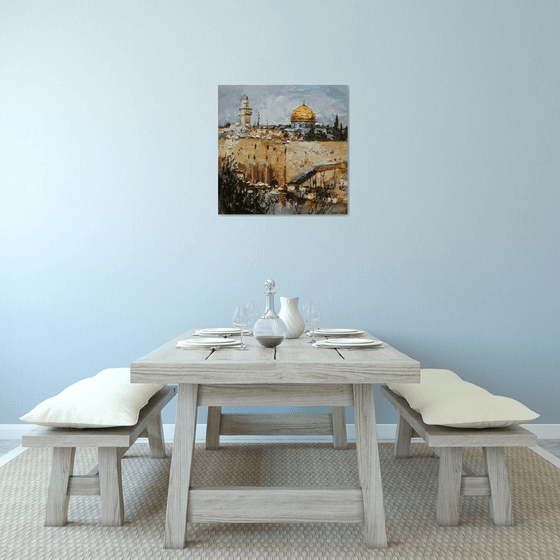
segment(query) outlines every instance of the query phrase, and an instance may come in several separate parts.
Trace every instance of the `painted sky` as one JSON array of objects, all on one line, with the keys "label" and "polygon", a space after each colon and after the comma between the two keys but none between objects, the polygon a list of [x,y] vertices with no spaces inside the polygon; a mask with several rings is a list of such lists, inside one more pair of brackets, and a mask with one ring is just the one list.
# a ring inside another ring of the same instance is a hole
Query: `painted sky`
[{"label": "painted sky", "polygon": [[253,85],[249,86],[233,85],[220,85],[218,89],[218,124],[222,127],[226,122],[235,123],[239,122],[239,114],[240,98],[245,94],[249,99],[249,106],[253,108],[251,121],[254,125],[260,112],[260,124],[289,124],[291,115],[294,109],[304,103],[314,111],[317,122],[327,125],[332,125],[337,114],[343,126],[348,126],[348,86],[340,85],[305,86],[306,85],[290,86],[285,85],[274,86]]}]

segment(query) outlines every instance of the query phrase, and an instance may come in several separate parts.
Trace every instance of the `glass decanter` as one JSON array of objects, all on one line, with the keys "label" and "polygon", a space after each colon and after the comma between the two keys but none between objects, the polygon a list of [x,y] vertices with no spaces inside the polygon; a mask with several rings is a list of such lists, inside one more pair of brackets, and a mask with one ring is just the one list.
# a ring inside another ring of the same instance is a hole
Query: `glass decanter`
[{"label": "glass decanter", "polygon": [[254,336],[260,345],[270,348],[276,347],[284,341],[287,331],[286,325],[275,312],[274,307],[274,293],[272,290],[275,286],[274,280],[269,279],[265,281],[266,293],[266,308],[264,314],[255,324],[253,330]]}]

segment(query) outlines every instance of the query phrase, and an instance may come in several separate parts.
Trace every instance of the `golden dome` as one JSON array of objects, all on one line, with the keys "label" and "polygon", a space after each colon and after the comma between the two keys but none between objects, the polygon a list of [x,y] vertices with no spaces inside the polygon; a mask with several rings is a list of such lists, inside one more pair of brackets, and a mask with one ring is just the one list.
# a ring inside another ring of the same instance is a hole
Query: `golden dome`
[{"label": "golden dome", "polygon": [[294,110],[291,116],[291,122],[310,122],[315,123],[315,115],[313,111],[308,107],[304,104]]}]

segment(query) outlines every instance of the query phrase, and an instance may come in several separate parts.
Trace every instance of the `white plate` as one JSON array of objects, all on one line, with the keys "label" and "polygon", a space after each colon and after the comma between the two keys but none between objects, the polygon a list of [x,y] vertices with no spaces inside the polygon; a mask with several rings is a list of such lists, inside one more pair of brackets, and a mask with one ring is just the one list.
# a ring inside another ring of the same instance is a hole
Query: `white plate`
[{"label": "white plate", "polygon": [[229,344],[225,345],[217,343],[211,346],[207,345],[186,344],[182,345],[176,346],[176,348],[185,349],[195,349],[206,350],[223,349],[227,349],[238,348],[241,346],[240,342],[236,344]]},{"label": "white plate", "polygon": [[[238,336],[241,334],[239,332],[219,333],[221,334],[216,333],[212,333],[202,332],[197,331],[191,335],[194,337],[209,338],[215,339],[214,340],[222,338]],[[246,335],[246,332],[244,332],[244,335]]]},{"label": "white plate", "polygon": [[352,336],[361,335],[365,333],[365,331],[356,329],[346,328],[317,328],[314,333],[319,336]]},{"label": "white plate", "polygon": [[380,341],[369,339],[335,339],[331,340],[326,340],[315,343],[314,346],[318,347],[331,348],[350,348],[371,347],[382,346],[383,343]]},{"label": "white plate", "polygon": [[200,329],[196,332],[205,333],[219,334],[236,333],[240,333],[240,328],[236,327],[226,327],[222,328],[206,328]]},{"label": "white plate", "polygon": [[204,350],[225,349],[239,348],[242,345],[240,343],[234,344],[228,344],[224,345],[219,343],[209,346],[210,345],[199,345],[187,343],[181,345],[176,345],[176,348],[181,349],[195,349]]},{"label": "white plate", "polygon": [[316,343],[312,345],[316,348],[331,349],[376,349],[381,347],[382,345],[371,344],[365,345],[323,345]]},{"label": "white plate", "polygon": [[211,338],[200,338],[196,339],[190,339],[182,341],[178,341],[176,344],[176,347],[192,346],[201,347],[232,346],[239,345],[240,341],[235,339],[231,339],[225,338],[221,339]]},{"label": "white plate", "polygon": [[[204,329],[198,330],[193,333],[193,336],[214,337],[219,337],[236,336],[240,335],[240,329],[233,328],[229,329],[225,328],[220,328],[218,329]],[[248,329],[244,329],[244,335],[250,332]]]},{"label": "white plate", "polygon": [[381,342],[372,339],[366,338],[336,338],[332,339],[322,340],[318,343],[328,345],[330,344],[345,345],[345,344],[352,345],[375,344],[379,344]]}]

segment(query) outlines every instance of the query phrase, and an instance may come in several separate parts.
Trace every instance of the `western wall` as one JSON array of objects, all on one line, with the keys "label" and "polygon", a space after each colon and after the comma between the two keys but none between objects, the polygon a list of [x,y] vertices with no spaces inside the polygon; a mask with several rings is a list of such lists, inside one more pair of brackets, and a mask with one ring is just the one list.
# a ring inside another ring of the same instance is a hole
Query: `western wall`
[{"label": "western wall", "polygon": [[255,184],[260,182],[282,186],[286,185],[295,177],[315,165],[348,162],[347,147],[347,142],[325,141],[314,141],[310,142],[300,141],[286,141],[274,138],[219,138],[219,169],[226,160],[237,162],[237,168],[244,173],[248,182]]}]

